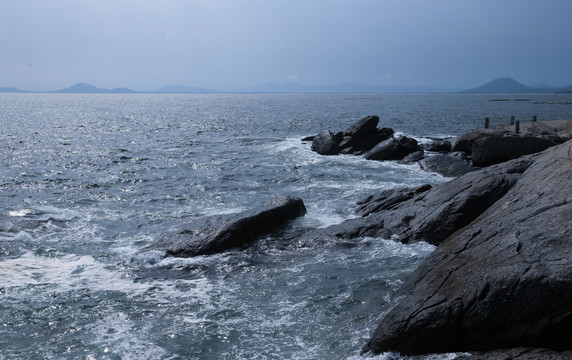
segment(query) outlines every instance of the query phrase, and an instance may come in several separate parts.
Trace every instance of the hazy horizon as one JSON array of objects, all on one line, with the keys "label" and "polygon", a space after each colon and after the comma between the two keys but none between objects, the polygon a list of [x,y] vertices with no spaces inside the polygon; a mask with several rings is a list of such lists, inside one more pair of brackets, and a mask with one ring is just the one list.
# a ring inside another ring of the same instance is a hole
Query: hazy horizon
[{"label": "hazy horizon", "polygon": [[320,86],[354,83],[379,87],[417,87],[463,89],[473,88],[498,77],[511,77],[529,86],[545,83],[556,87],[572,85],[572,48],[567,44],[572,33],[569,15],[572,11],[572,2],[565,0],[456,1],[452,0],[423,1],[345,0],[311,1],[217,0],[205,1],[98,0],[75,1],[3,0],[0,7],[0,86],[35,91],[62,89],[83,81],[101,88],[125,87],[139,91],[152,91],[171,84],[222,90],[228,90],[268,83],[281,84],[287,82]]}]

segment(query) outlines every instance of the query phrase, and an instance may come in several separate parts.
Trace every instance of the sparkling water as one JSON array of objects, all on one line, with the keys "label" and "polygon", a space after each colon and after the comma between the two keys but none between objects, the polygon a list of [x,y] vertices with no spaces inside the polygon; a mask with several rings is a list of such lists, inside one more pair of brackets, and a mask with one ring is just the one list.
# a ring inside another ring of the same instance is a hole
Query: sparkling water
[{"label": "sparkling water", "polygon": [[[0,359],[355,359],[382,317],[392,307],[392,294],[434,247],[425,243],[405,245],[387,239],[371,238],[315,244],[299,244],[296,237],[305,231],[338,223],[355,216],[351,210],[357,200],[384,189],[442,182],[449,179],[423,171],[415,164],[368,161],[356,156],[320,156],[310,150],[310,144],[299,139],[326,129],[339,132],[366,115],[380,115],[380,125],[417,139],[455,136],[482,126],[487,115],[493,124],[509,124],[511,114],[521,121],[571,118],[571,95],[414,95],[110,95],[0,94],[0,286]],[[163,258],[154,252],[134,255],[141,248],[189,220],[215,214],[232,213],[257,207],[279,193],[303,198],[309,213],[281,230],[264,237],[249,247],[191,259]]]}]

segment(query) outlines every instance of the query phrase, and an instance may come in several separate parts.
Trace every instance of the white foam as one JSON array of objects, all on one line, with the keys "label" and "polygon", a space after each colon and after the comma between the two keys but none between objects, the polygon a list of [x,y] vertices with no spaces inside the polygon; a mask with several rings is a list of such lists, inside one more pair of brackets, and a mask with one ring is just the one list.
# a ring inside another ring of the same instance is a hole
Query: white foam
[{"label": "white foam", "polygon": [[32,206],[35,215],[39,216],[40,220],[48,221],[49,220],[66,222],[64,221],[70,221],[77,217],[78,213],[72,210],[68,209],[63,209],[57,208],[53,206]]}]

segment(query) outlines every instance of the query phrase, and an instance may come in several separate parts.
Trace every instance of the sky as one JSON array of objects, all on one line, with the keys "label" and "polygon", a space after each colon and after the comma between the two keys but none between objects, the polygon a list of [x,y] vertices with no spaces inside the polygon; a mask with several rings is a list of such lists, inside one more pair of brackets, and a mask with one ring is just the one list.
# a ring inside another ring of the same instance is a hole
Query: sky
[{"label": "sky", "polygon": [[227,90],[270,82],[275,83],[293,82],[305,85],[334,85],[342,83],[357,83],[373,86],[417,86],[462,89],[475,87],[495,78],[508,76],[528,85],[547,84],[555,86],[572,86],[572,0],[0,0],[0,87],[15,87],[26,90],[54,90],[85,82],[104,88],[125,87],[141,91],[150,91],[171,84]]}]

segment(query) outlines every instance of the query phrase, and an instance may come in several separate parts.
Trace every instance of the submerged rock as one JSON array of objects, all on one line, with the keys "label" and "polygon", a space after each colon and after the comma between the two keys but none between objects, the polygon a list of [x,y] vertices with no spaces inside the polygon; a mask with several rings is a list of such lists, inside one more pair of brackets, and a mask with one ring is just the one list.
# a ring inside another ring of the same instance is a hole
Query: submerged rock
[{"label": "submerged rock", "polygon": [[[423,354],[462,351],[484,351],[528,346],[562,351],[571,349],[570,336],[572,330],[572,238],[572,140],[564,144],[549,149],[542,153],[528,156],[467,174],[457,179],[481,176],[489,170],[524,161],[532,162],[516,179],[508,192],[468,224],[449,236],[422,264],[398,291],[394,297],[401,300],[382,320],[363,352],[397,351],[403,354]],[[435,203],[434,211],[438,211],[439,205]],[[449,186],[456,180],[444,185]]]},{"label": "submerged rock", "polygon": [[208,255],[249,244],[261,236],[275,230],[295,218],[305,215],[306,209],[301,199],[285,196],[281,196],[272,199],[260,209],[247,211],[236,214],[213,216],[191,222],[182,230],[176,233],[167,235],[156,242],[142,249],[139,253],[155,250],[163,251],[167,257],[191,257],[201,255]]}]

